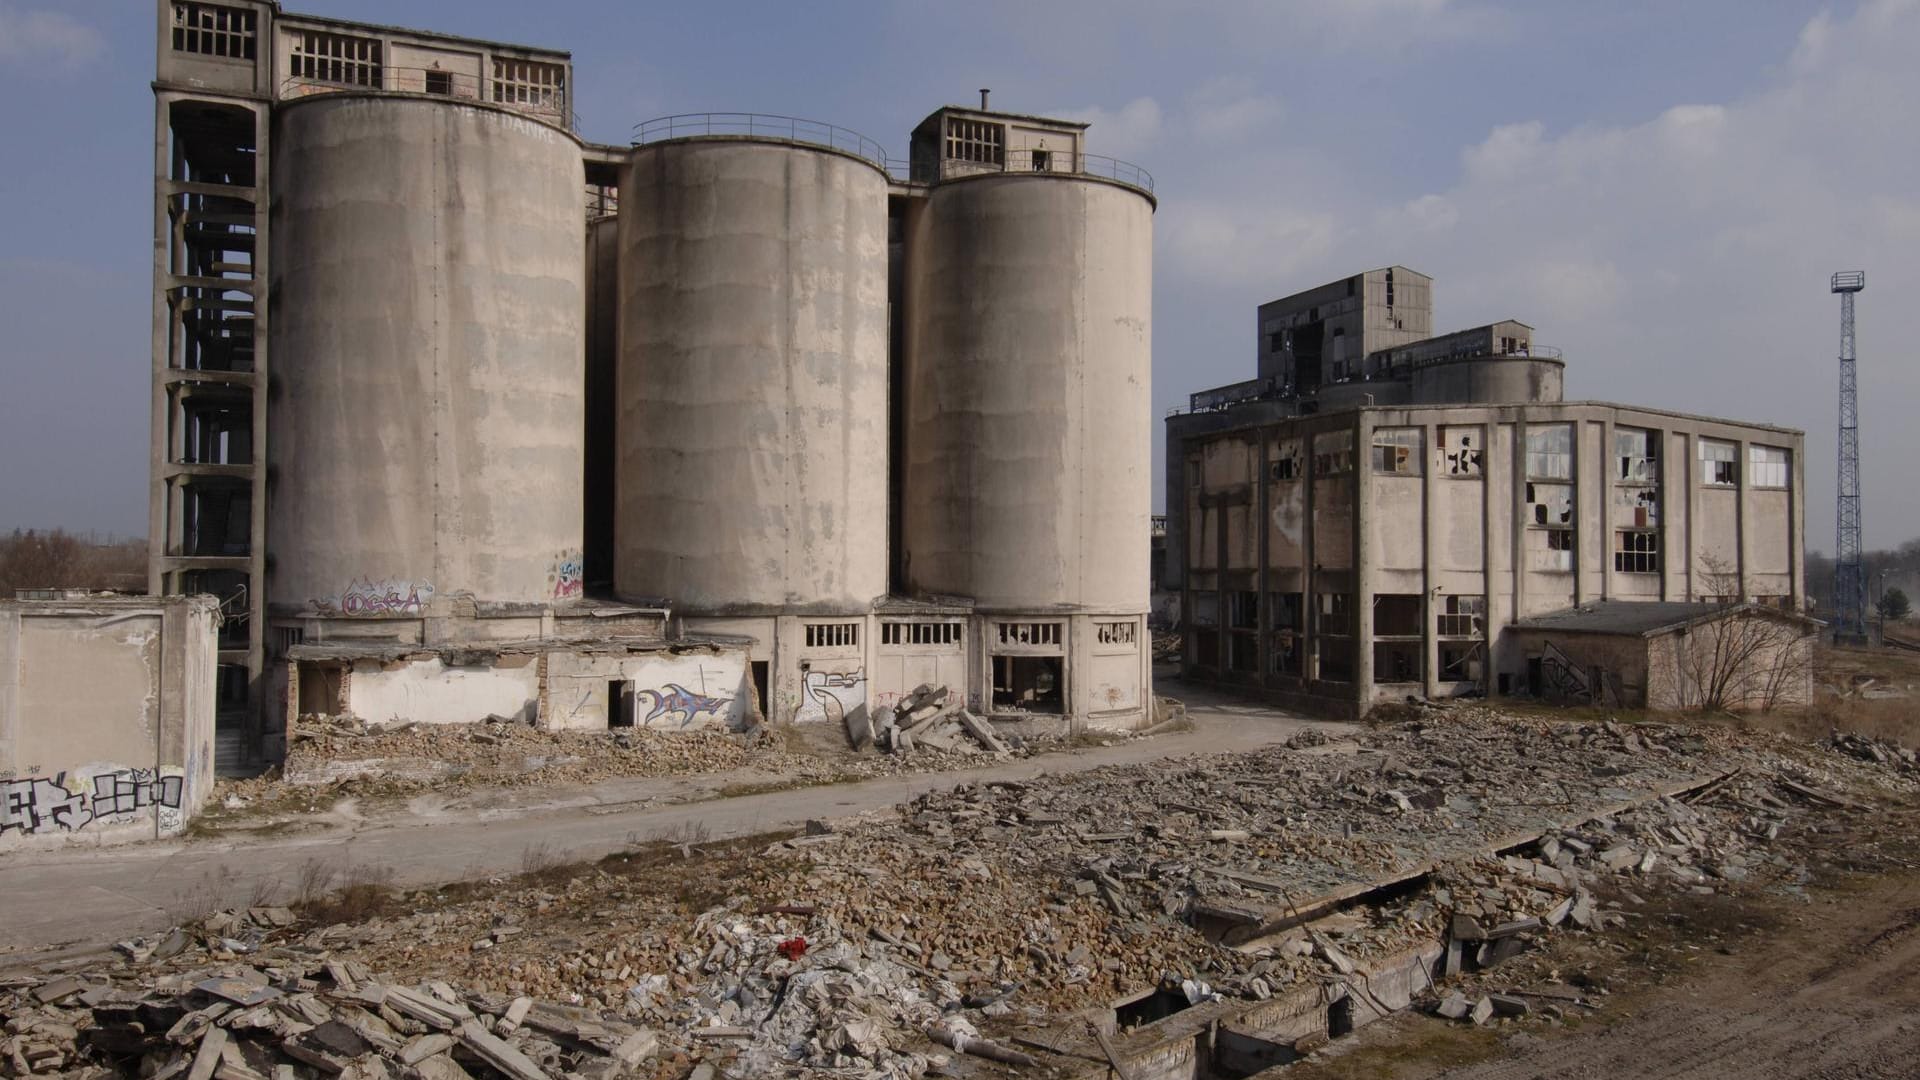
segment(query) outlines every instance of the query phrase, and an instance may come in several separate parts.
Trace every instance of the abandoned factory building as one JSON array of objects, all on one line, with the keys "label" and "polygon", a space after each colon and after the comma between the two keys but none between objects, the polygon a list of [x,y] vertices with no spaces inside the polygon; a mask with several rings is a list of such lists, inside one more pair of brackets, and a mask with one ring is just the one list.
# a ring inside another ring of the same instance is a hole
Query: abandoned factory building
[{"label": "abandoned factory building", "polygon": [[[1167,418],[1165,588],[1179,593],[1186,673],[1298,707],[1351,715],[1382,701],[1484,694],[1529,694],[1631,704],[1684,702],[1699,695],[1697,672],[1649,670],[1644,644],[1636,667],[1605,660],[1600,647],[1609,632],[1638,635],[1726,619],[1752,620],[1758,607],[1788,613],[1794,635],[1811,632],[1804,610],[1801,432],[1619,404],[1562,401],[1563,357],[1532,342],[1531,328],[1514,320],[1432,337],[1432,279],[1398,266],[1361,274],[1259,307],[1257,379],[1192,394],[1189,408]],[[1651,624],[1626,616],[1597,617],[1597,605],[1662,603]],[[1661,647],[1653,655],[1683,667],[1688,650]]]},{"label": "abandoned factory building", "polygon": [[923,683],[945,685],[994,718],[1113,727],[1137,726],[1149,708],[1148,587],[1152,178],[1134,166],[1087,153],[1087,125],[975,107],[939,107],[911,132],[905,159],[844,128],[775,115],[687,114],[639,124],[626,144],[595,145],[577,135],[569,53],[295,14],[268,0],[159,0],[156,83],[151,590],[219,597],[220,740],[224,756],[275,756],[288,721],[303,712],[352,712],[370,720],[473,721],[497,713],[552,727],[827,720],[890,703]]}]

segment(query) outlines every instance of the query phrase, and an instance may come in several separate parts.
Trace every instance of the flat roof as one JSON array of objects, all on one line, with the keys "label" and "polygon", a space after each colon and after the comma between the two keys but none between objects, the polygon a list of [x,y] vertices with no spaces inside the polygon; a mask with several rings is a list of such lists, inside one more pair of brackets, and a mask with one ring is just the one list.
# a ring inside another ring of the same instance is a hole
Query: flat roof
[{"label": "flat roof", "polygon": [[545,54],[571,62],[571,51],[542,46],[471,37],[389,24],[364,22],[284,10],[276,17],[280,20],[295,23],[310,23],[337,28],[348,28],[403,35],[436,41]]},{"label": "flat roof", "polygon": [[1820,626],[1817,620],[1767,605],[1750,602],[1731,605],[1706,602],[1601,600],[1516,620],[1512,625],[1518,629],[1628,636],[1651,637],[1699,623],[1736,614],[1758,613]]}]

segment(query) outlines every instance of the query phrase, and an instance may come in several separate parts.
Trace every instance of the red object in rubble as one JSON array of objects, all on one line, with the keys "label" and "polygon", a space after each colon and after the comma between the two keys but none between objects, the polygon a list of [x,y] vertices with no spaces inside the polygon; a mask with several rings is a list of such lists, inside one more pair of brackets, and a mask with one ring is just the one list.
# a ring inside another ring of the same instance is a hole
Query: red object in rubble
[{"label": "red object in rubble", "polygon": [[806,939],[802,936],[796,936],[778,943],[775,950],[784,958],[791,961],[798,959],[806,953],[808,946]]}]

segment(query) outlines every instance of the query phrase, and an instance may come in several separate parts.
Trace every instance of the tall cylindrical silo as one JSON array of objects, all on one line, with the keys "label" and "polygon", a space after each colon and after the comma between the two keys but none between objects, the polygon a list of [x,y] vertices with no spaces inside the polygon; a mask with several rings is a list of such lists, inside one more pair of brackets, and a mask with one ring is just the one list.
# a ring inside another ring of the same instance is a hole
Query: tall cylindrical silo
[{"label": "tall cylindrical silo", "polygon": [[971,596],[981,611],[1145,612],[1147,604],[1152,432],[1150,422],[1152,200],[1133,187],[1074,174],[1006,173],[953,179],[935,185],[909,244],[906,469],[903,527],[906,577],[917,592]]},{"label": "tall cylindrical silo", "polygon": [[615,588],[625,598],[665,597],[687,615],[866,612],[887,589],[887,177],[876,163],[828,148],[765,139],[703,136],[637,146],[623,175],[619,218],[621,286]]},{"label": "tall cylindrical silo", "polygon": [[582,509],[584,312],[583,167],[579,144],[566,132],[501,108],[411,97],[331,93],[280,106],[276,112],[273,169],[270,440],[269,599],[275,610],[358,616],[473,613],[468,601],[525,610],[578,596]]}]

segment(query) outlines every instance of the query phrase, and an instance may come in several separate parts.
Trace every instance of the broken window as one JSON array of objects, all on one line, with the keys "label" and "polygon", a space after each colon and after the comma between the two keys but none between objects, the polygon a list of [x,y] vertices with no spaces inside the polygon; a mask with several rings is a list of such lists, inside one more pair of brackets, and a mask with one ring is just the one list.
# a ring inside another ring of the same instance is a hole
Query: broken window
[{"label": "broken window", "polygon": [[1526,456],[1527,474],[1528,478],[1572,480],[1573,427],[1569,424],[1530,425],[1526,432],[1527,449]]},{"label": "broken window", "polygon": [[1031,163],[1033,171],[1051,171],[1051,159],[1050,152],[1046,149],[1033,149],[1031,153]]},{"label": "broken window", "polygon": [[999,643],[1005,645],[1047,645],[1058,646],[1061,642],[1061,624],[1057,622],[1033,622],[1029,623],[997,623],[997,634]]},{"label": "broken window", "polygon": [[1734,443],[1702,438],[1699,442],[1699,450],[1702,468],[1702,484],[1706,486],[1732,487],[1738,483],[1737,462],[1737,447]]},{"label": "broken window", "polygon": [[1229,670],[1250,674],[1258,673],[1258,638],[1255,634],[1237,633],[1229,637]]},{"label": "broken window", "polygon": [[994,656],[993,704],[996,710],[1015,710],[1027,712],[1056,714],[1064,712],[1063,658],[1042,656]]},{"label": "broken window", "polygon": [[949,622],[889,622],[881,624],[882,644],[891,646],[914,645],[953,645],[961,642],[963,629],[961,624]]},{"label": "broken window", "polygon": [[565,96],[565,66],[555,63],[495,57],[492,63],[492,101],[526,110],[557,113],[563,111]]},{"label": "broken window", "polygon": [[806,648],[857,647],[859,623],[811,623],[804,625],[804,640]]},{"label": "broken window", "polygon": [[1351,682],[1354,676],[1354,643],[1351,638],[1339,637],[1322,637],[1315,642],[1318,658],[1318,678],[1325,681]]},{"label": "broken window", "polygon": [[1120,622],[1096,622],[1096,642],[1101,645],[1135,645],[1137,641],[1137,624],[1133,621],[1124,621]]},{"label": "broken window", "polygon": [[996,123],[949,117],[946,124],[946,155],[949,159],[1004,166],[1004,127]]},{"label": "broken window", "polygon": [[294,78],[346,85],[379,88],[383,86],[382,43],[377,39],[314,31],[300,31],[293,36],[291,47],[291,73]]},{"label": "broken window", "polygon": [[256,58],[256,15],[254,11],[214,4],[176,0],[172,8],[172,26],[171,43],[174,51],[249,61]]},{"label": "broken window", "polygon": [[1304,473],[1300,440],[1296,439],[1281,439],[1275,445],[1275,459],[1269,463],[1269,472],[1270,478],[1277,481],[1288,481],[1300,479]]},{"label": "broken window", "polygon": [[1353,454],[1354,434],[1350,429],[1330,432],[1316,433],[1313,437],[1314,471],[1316,476],[1345,475],[1353,470]]},{"label": "broken window", "polygon": [[1374,634],[1381,637],[1404,636],[1420,636],[1422,632],[1422,595],[1417,594],[1375,594],[1374,599]]},{"label": "broken window", "polygon": [[1647,528],[1657,526],[1659,522],[1659,489],[1654,486],[1619,485],[1614,488],[1613,500],[1615,523],[1621,525],[1638,528]]},{"label": "broken window", "polygon": [[1348,636],[1352,634],[1352,610],[1351,599],[1348,595],[1340,593],[1318,593],[1317,597],[1318,607],[1318,632],[1323,635]]},{"label": "broken window", "polygon": [[1532,570],[1557,571],[1570,571],[1574,568],[1573,559],[1575,540],[1574,531],[1569,528],[1546,528],[1534,527],[1526,530],[1525,542],[1527,558],[1526,568]]},{"label": "broken window", "polygon": [[1270,671],[1275,674],[1299,677],[1302,673],[1305,622],[1301,593],[1268,593],[1268,614],[1273,633],[1270,645]]},{"label": "broken window", "polygon": [[1423,681],[1424,643],[1417,641],[1376,641],[1373,647],[1374,672],[1373,677],[1376,682],[1413,683]]},{"label": "broken window", "polygon": [[1614,430],[1614,451],[1616,463],[1616,480],[1621,482],[1653,484],[1658,482],[1658,442],[1655,432],[1643,429],[1621,427]]},{"label": "broken window", "polygon": [[1475,425],[1441,427],[1438,434],[1440,456],[1445,476],[1460,478],[1477,478],[1482,476],[1484,439],[1482,427]]},{"label": "broken window", "polygon": [[1755,487],[1784,489],[1790,487],[1790,473],[1791,451],[1786,449],[1759,445],[1750,445],[1749,450],[1750,484]]},{"label": "broken window", "polygon": [[441,71],[426,71],[424,83],[426,93],[445,96],[451,96],[453,92],[453,81],[451,72]]},{"label": "broken window", "polygon": [[1443,642],[1439,644],[1440,677],[1442,681],[1461,682],[1479,682],[1483,676],[1482,652],[1483,644],[1477,641],[1467,642]]},{"label": "broken window", "polygon": [[1236,629],[1255,629],[1258,625],[1258,593],[1249,591],[1237,591],[1229,594],[1229,624]]},{"label": "broken window", "polygon": [[1530,483],[1526,485],[1529,524],[1537,526],[1558,526],[1569,525],[1573,522],[1574,506],[1574,488],[1572,484],[1557,483]]},{"label": "broken window", "polygon": [[1375,473],[1419,476],[1422,472],[1423,432],[1420,428],[1381,428],[1372,433],[1372,468]]},{"label": "broken window", "polygon": [[1657,532],[1622,530],[1617,532],[1614,556],[1615,570],[1620,572],[1637,573],[1657,573],[1660,569]]},{"label": "broken window", "polygon": [[1442,609],[1437,616],[1437,634],[1441,637],[1481,637],[1484,633],[1485,597],[1480,595],[1455,595],[1444,596]]}]

